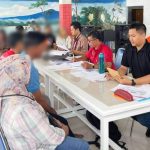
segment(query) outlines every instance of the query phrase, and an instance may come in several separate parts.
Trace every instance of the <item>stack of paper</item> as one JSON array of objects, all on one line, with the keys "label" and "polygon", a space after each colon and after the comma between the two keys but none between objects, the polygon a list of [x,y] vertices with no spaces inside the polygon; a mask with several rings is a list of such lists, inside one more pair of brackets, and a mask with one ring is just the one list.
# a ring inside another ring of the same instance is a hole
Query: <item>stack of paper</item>
[{"label": "stack of paper", "polygon": [[86,80],[95,81],[93,82],[98,81],[107,81],[106,77],[105,79],[105,74],[102,74],[102,75],[97,72],[99,71],[95,70],[89,70],[91,71],[83,69],[81,70],[75,70],[74,72],[74,69],[71,73],[73,76],[88,79]]},{"label": "stack of paper", "polygon": [[112,91],[114,92],[115,91],[118,89],[120,89],[124,90],[128,92],[133,96],[134,100],[143,100],[149,98],[150,98],[150,85],[148,84],[140,86],[135,86],[137,87],[130,86],[119,84],[119,85],[111,90]]},{"label": "stack of paper", "polygon": [[60,62],[56,61],[57,62],[49,62],[50,66],[47,66],[48,69],[54,70],[58,71],[56,70],[64,70],[73,69],[82,70],[83,69],[81,65],[82,63],[82,61],[78,62],[73,62],[75,63],[69,62],[62,62],[64,63]]},{"label": "stack of paper", "polygon": [[62,56],[67,54],[69,52],[67,51],[63,51],[55,50],[51,50],[49,53],[50,56]]}]

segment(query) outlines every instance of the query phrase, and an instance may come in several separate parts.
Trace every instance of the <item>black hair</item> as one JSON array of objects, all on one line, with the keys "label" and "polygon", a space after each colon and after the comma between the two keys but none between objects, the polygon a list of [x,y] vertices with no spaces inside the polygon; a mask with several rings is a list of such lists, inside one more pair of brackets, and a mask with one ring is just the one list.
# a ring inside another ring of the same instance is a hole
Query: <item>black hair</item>
[{"label": "black hair", "polygon": [[78,22],[72,22],[71,26],[75,27],[73,28],[75,29],[79,29],[80,33],[82,29],[82,28],[80,23]]},{"label": "black hair", "polygon": [[103,41],[103,37],[102,33],[101,33],[98,31],[93,31],[89,33],[88,36],[88,37],[92,36],[94,38],[100,40],[98,41]]},{"label": "black hair", "polygon": [[8,41],[7,41],[9,49],[10,48],[12,48],[16,46],[18,44],[16,43],[23,42],[23,34],[19,32],[14,32],[12,33],[8,36]]},{"label": "black hair", "polygon": [[28,32],[24,37],[24,44],[25,48],[27,48],[38,45],[45,41],[47,39],[46,35],[43,34],[43,33],[32,31],[33,32]]},{"label": "black hair", "polygon": [[21,32],[21,33],[24,32],[24,27],[20,25],[16,26],[16,31]]},{"label": "black hair", "polygon": [[134,23],[130,25],[129,29],[136,29],[137,31],[141,31],[145,33],[145,35],[147,30],[145,25],[141,23]]}]

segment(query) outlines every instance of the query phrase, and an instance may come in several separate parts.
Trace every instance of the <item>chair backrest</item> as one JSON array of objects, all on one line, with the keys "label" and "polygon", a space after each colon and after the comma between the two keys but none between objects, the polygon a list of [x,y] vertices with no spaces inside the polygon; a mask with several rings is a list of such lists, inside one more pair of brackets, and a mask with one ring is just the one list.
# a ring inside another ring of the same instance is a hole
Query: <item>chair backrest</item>
[{"label": "chair backrest", "polygon": [[7,141],[5,137],[2,129],[0,125],[0,150],[10,150],[10,149],[8,145]]},{"label": "chair backrest", "polygon": [[0,150],[6,150],[6,147],[3,139],[1,135],[1,132],[0,135]]},{"label": "chair backrest", "polygon": [[121,63],[124,51],[125,51],[125,48],[119,48],[116,55],[115,61],[115,65],[116,69],[119,69],[121,67]]}]

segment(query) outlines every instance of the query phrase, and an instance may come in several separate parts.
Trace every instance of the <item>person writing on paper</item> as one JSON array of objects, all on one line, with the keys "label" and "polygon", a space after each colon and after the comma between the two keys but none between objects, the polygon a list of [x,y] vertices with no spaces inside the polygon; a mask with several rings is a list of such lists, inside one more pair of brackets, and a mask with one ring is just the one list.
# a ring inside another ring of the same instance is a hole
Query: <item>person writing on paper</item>
[{"label": "person writing on paper", "polygon": [[86,37],[81,33],[81,28],[82,28],[80,23],[78,22],[72,22],[71,27],[71,34],[73,38],[72,39],[71,46],[72,44],[71,49],[72,53],[75,55],[84,55],[88,49],[88,41]]},{"label": "person writing on paper", "polygon": [[56,43],[58,47],[61,46],[65,48],[70,50],[71,48],[71,38],[67,33],[66,29],[61,27],[59,30],[58,35],[56,39]]},{"label": "person writing on paper", "polygon": [[90,47],[89,51],[87,51],[85,55],[79,58],[74,58],[73,62],[74,61],[86,61],[84,62],[83,62],[82,66],[84,67],[82,68],[89,69],[96,69],[98,68],[99,56],[100,53],[103,53],[105,58],[105,65],[107,68],[111,68],[115,69],[113,61],[113,53],[111,49],[106,45],[102,42],[102,38],[101,34],[97,31],[92,31],[88,36],[89,45]]},{"label": "person writing on paper", "polygon": [[[117,76],[115,78],[118,82],[122,84],[136,86],[134,85],[150,84],[150,45],[146,40],[146,27],[144,24],[138,23],[134,23],[136,24],[132,24],[129,29],[129,39],[131,44],[128,47],[124,53],[122,61],[122,65],[119,69],[118,71],[121,77]],[[150,137],[150,113],[148,113],[134,117],[135,119],[143,125],[147,127],[148,129],[146,133],[147,136]],[[125,76],[129,68],[130,68],[134,79],[130,80],[126,77]]]}]

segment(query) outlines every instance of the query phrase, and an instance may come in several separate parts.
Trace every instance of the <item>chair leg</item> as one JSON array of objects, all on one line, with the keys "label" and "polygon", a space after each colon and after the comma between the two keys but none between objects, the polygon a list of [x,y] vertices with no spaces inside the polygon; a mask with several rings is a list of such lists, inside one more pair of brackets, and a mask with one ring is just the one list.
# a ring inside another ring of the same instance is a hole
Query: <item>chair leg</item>
[{"label": "chair leg", "polygon": [[135,120],[132,120],[132,123],[130,133],[130,138],[132,136],[134,124],[135,122]]}]

